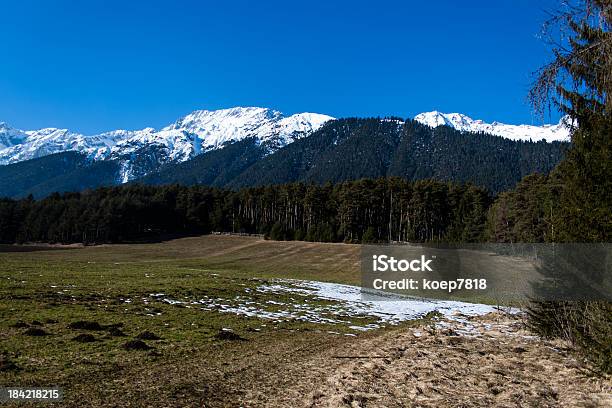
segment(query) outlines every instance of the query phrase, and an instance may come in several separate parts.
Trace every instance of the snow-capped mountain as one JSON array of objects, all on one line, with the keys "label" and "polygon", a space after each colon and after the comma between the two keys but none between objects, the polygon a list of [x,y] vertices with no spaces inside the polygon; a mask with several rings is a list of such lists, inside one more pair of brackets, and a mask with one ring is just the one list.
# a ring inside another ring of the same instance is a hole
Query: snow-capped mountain
[{"label": "snow-capped mountain", "polygon": [[27,134],[22,131],[10,128],[6,123],[0,121],[0,150],[22,143],[27,138]]},{"label": "snow-capped mountain", "polygon": [[204,151],[221,147],[225,142],[241,140],[254,135],[263,142],[272,144],[276,148],[287,144],[314,131],[327,121],[335,118],[325,115],[313,113],[300,113],[285,117],[281,112],[264,108],[232,108],[214,111],[208,111],[204,110],[196,111],[180,119],[173,124],[164,128],[161,132],[174,132],[179,131],[198,135],[202,141],[202,147]]},{"label": "snow-capped mountain", "polygon": [[117,160],[121,162],[122,170],[121,181],[125,182],[143,175],[164,164],[185,161],[203,152],[220,148],[226,143],[254,137],[271,152],[318,129],[322,125],[333,118],[329,116],[315,113],[300,113],[288,116],[272,109],[253,107],[239,107],[212,111],[202,110],[193,112],[181,118],[174,123],[159,130],[148,128],[140,130],[117,130],[95,135],[85,135],[64,129],[49,128],[31,131],[23,131],[11,128],[4,123],[0,123],[0,165],[14,163],[66,151],[78,151],[84,153],[93,160]]},{"label": "snow-capped mountain", "polygon": [[5,124],[0,124],[0,164],[6,164],[18,162],[65,151],[79,151],[87,153],[94,159],[98,159],[106,157],[110,151],[110,148],[120,140],[120,135],[106,134],[87,136],[72,132],[66,129],[47,128],[31,131],[23,131],[10,128]]},{"label": "snow-capped mountain", "polygon": [[[313,113],[300,113],[288,116],[271,109],[256,107],[238,107],[211,111],[205,110],[195,111],[160,129],[146,128],[139,130],[116,130],[94,135],[85,135],[65,129],[49,128],[25,131],[12,128],[0,121],[0,165],[9,164],[67,151],[77,151],[83,153],[92,161],[113,160],[119,163],[121,169],[118,182],[125,182],[141,177],[167,164],[184,162],[201,153],[221,148],[227,143],[254,137],[268,154],[319,129],[325,122],[334,119],[330,116]],[[534,126],[526,125],[509,125],[496,122],[489,124],[458,113],[445,114],[435,111],[418,114],[414,119],[419,122],[432,127],[447,125],[461,131],[482,132],[517,140],[527,140],[568,141],[570,130],[563,120],[555,125]]]},{"label": "snow-capped mountain", "polygon": [[567,117],[562,118],[558,124],[552,125],[535,126],[531,125],[512,125],[495,122],[489,124],[481,120],[475,120],[465,115],[458,113],[443,113],[436,111],[420,113],[414,117],[414,120],[426,125],[434,128],[443,125],[449,126],[457,130],[471,132],[482,132],[500,136],[510,139],[528,141],[528,140],[537,141],[544,139],[548,142],[559,141],[570,141],[570,128]]}]

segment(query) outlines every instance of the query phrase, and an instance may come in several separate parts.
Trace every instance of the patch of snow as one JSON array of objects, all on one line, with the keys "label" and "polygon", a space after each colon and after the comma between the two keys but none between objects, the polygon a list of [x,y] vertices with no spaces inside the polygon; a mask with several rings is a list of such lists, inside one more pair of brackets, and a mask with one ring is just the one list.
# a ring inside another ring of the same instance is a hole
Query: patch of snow
[{"label": "patch of snow", "polygon": [[[420,318],[431,312],[438,311],[448,320],[461,321],[466,316],[478,316],[497,311],[493,306],[452,301],[412,298],[385,293],[368,292],[365,297],[361,287],[333,283],[310,281],[279,279],[271,283],[258,286],[255,291],[261,294],[278,295],[295,294],[297,298],[291,298],[292,302],[283,302],[272,300],[260,300],[261,295],[252,296],[252,291],[245,290],[245,296],[237,296],[231,299],[218,299],[204,298],[199,300],[179,301],[173,299],[156,297],[165,303],[198,305],[202,310],[213,311],[270,320],[277,322],[292,320],[324,324],[346,324],[348,328],[357,331],[365,331]],[[307,302],[308,299],[330,301],[328,303]],[[362,324],[356,324],[360,320],[364,320]]]},{"label": "patch of snow", "polygon": [[456,318],[457,313],[470,316],[483,315],[495,311],[494,307],[486,305],[462,302],[415,298],[411,298],[390,293],[370,291],[355,286],[324,282],[310,281],[293,281],[287,280],[277,284],[259,287],[261,292],[276,293],[290,292],[303,294],[327,300],[338,301],[342,303],[345,311],[350,315],[376,317],[379,322],[393,324],[422,317],[431,312],[436,311],[449,318]]}]

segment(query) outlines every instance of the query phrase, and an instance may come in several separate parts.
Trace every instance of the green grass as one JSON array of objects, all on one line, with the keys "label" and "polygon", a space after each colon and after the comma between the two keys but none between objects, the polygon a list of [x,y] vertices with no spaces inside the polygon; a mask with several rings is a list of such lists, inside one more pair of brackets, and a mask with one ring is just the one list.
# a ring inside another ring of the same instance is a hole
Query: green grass
[{"label": "green grass", "polygon": [[[67,394],[63,404],[78,406],[86,400],[91,405],[100,405],[109,392],[120,390],[133,403],[134,382],[146,372],[153,373],[168,367],[183,371],[194,358],[222,373],[235,357],[276,344],[287,344],[290,349],[308,341],[326,342],[342,341],[350,338],[328,332],[348,333],[350,324],[364,325],[372,321],[364,318],[342,316],[347,324],[327,325],[293,321],[275,321],[204,310],[197,305],[172,305],[150,295],[161,292],[171,299],[193,301],[208,297],[233,299],[271,279],[278,278],[311,279],[355,284],[359,282],[358,247],[350,245],[327,245],[307,243],[280,243],[240,237],[211,236],[170,241],[166,243],[91,247],[76,249],[0,253],[0,350],[2,357],[1,384],[13,386],[62,386]],[[89,331],[70,328],[69,324],[80,320],[93,321],[103,326],[117,325],[127,337],[112,337],[108,330]],[[144,341],[154,349],[148,351],[125,350],[123,344],[144,331],[151,331],[162,339]],[[215,337],[222,328],[230,328],[248,341],[242,342],[226,342]],[[290,302],[292,295],[256,293],[256,301]],[[14,327],[19,322],[45,330],[49,335],[36,337],[24,335],[28,327]],[[171,385],[162,392],[164,398],[191,401],[190,397],[180,397]],[[97,341],[89,343],[75,342],[73,338],[82,333],[92,334]],[[310,297],[311,304],[322,305],[331,303]],[[270,305],[269,310],[274,311],[276,306]]]}]

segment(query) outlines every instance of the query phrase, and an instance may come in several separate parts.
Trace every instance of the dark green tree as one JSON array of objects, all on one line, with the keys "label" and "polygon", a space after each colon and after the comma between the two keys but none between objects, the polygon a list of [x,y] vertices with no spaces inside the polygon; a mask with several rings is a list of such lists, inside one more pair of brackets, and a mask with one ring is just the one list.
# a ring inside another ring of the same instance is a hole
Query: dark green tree
[{"label": "dark green tree", "polygon": [[[612,238],[612,35],[610,28],[612,21],[612,0],[582,0],[570,4],[567,9],[555,16],[551,21],[556,29],[550,32],[561,32],[567,35],[567,41],[553,42],[554,59],[540,71],[530,95],[535,106],[541,110],[548,103],[552,102],[568,115],[575,128],[572,137],[572,144],[565,158],[559,165],[557,171],[561,187],[558,194],[558,207],[554,216],[558,219],[552,223],[557,226],[556,242],[610,242]],[[543,334],[564,337],[572,341],[604,371],[612,372],[612,305],[605,301],[586,302],[543,302],[534,304],[530,311],[532,326]]]}]

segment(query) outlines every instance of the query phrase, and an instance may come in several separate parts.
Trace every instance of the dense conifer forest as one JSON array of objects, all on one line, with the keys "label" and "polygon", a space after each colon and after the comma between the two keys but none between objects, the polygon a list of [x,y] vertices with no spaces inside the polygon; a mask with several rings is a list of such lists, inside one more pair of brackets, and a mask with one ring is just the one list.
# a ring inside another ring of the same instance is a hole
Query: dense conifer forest
[{"label": "dense conifer forest", "polygon": [[[527,141],[516,141],[488,134],[461,132],[447,126],[431,128],[412,120],[369,118],[346,118],[328,122],[319,130],[306,138],[298,140],[265,157],[255,144],[246,140],[178,165],[169,166],[136,181],[147,184],[204,184],[235,189],[239,188],[298,182],[323,184],[327,182],[336,183],[364,178],[399,177],[409,180],[435,179],[460,183],[471,183],[497,193],[514,187],[521,178],[535,172],[548,173],[561,161],[568,144],[563,142]],[[221,157],[225,165],[219,165]]]},{"label": "dense conifer forest", "polygon": [[42,200],[25,199],[0,201],[0,243],[24,242],[89,243],[120,242],[157,237],[164,234],[184,235],[209,233],[214,231],[264,234],[272,239],[335,242],[439,241],[458,242],[471,242],[482,240],[491,196],[486,190],[470,185],[462,185],[430,180],[411,182],[398,178],[381,178],[322,185],[298,183],[243,189],[236,191],[198,186],[189,187],[177,185],[153,186],[137,185],[103,188],[82,193],[54,194]]}]

